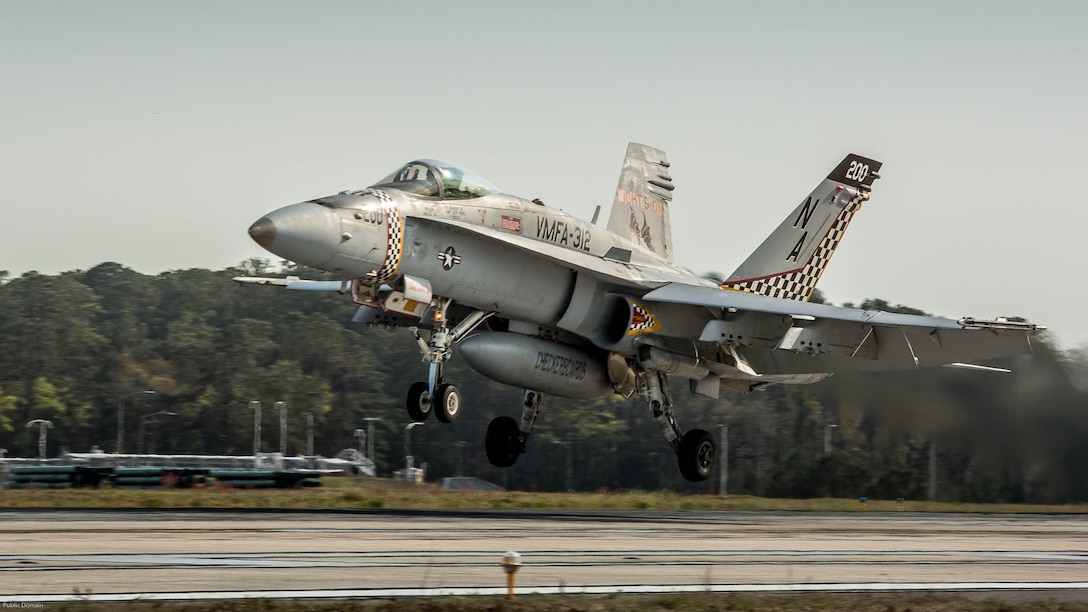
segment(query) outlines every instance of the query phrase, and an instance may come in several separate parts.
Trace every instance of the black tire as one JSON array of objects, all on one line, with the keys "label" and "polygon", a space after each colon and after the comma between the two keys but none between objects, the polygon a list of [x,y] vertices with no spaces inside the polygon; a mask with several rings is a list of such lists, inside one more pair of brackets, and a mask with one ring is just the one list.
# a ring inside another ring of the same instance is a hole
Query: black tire
[{"label": "black tire", "polygon": [[514,465],[520,453],[520,444],[518,424],[514,419],[508,416],[501,416],[492,420],[489,425],[485,437],[485,448],[487,456],[491,464],[497,467],[505,468]]},{"label": "black tire", "polygon": [[461,396],[457,387],[451,384],[442,384],[437,387],[435,395],[435,400],[432,404],[434,413],[438,420],[444,423],[451,423],[457,420],[461,412]]},{"label": "black tire", "polygon": [[425,421],[432,411],[433,403],[429,395],[429,385],[425,382],[416,382],[411,385],[407,396],[406,407],[409,418],[413,421]]},{"label": "black tire", "polygon": [[716,446],[710,433],[700,429],[693,429],[684,434],[680,442],[677,455],[680,472],[686,480],[693,482],[701,482],[706,480],[712,472],[716,459]]}]

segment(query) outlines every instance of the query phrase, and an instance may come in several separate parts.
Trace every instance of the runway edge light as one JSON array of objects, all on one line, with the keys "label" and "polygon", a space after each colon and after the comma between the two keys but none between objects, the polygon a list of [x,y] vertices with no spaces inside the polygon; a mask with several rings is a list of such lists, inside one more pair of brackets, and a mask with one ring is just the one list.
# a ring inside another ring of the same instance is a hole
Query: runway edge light
[{"label": "runway edge light", "polygon": [[507,599],[513,599],[515,596],[515,575],[522,565],[521,556],[518,552],[509,551],[503,554],[502,561],[502,566],[507,577]]}]

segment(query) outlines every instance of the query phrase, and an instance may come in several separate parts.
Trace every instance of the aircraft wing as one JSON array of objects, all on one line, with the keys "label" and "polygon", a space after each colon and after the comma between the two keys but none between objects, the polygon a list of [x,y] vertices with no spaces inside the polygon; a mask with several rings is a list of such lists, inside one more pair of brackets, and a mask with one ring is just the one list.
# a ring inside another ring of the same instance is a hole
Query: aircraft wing
[{"label": "aircraft wing", "polygon": [[[1044,326],[1004,319],[988,321],[969,318],[953,319],[838,307],[672,282],[646,294],[643,301],[692,305],[722,309],[723,316],[708,323],[698,340],[727,346],[763,349],[763,356],[752,356],[764,366],[756,370],[784,372],[811,366],[802,362],[821,356],[840,369],[877,369],[939,365],[957,365],[964,360],[998,358],[1031,352],[1028,332],[1045,330]],[[793,355],[803,358],[800,363]]]},{"label": "aircraft wing", "polygon": [[690,280],[690,276],[655,268],[647,268],[633,264],[578,252],[545,242],[538,241],[516,234],[457,221],[427,217],[409,217],[408,221],[449,231],[459,232],[485,237],[508,246],[528,251],[574,269],[586,272],[612,283],[636,287],[657,286],[671,281]]}]

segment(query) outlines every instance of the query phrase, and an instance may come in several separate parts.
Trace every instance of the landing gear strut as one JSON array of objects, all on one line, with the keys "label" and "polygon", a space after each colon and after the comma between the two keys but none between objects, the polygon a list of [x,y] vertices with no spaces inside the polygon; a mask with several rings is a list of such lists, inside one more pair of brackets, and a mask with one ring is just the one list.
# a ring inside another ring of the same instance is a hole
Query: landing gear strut
[{"label": "landing gear strut", "polygon": [[654,371],[641,371],[639,378],[641,383],[643,395],[647,398],[651,414],[662,433],[667,444],[676,452],[679,470],[686,480],[694,482],[706,481],[712,471],[716,455],[716,447],[711,435],[706,430],[696,429],[683,433],[676,421],[673,412],[673,405],[666,374]]},{"label": "landing gear strut", "polygon": [[523,410],[520,424],[511,417],[507,416],[501,416],[492,420],[488,427],[485,438],[485,447],[488,458],[492,465],[505,468],[514,465],[519,455],[525,452],[527,440],[540,410],[542,398],[540,393],[530,390],[525,390],[523,397]]},{"label": "landing gear strut", "polygon": [[457,419],[461,412],[461,395],[456,386],[444,382],[442,373],[444,364],[450,357],[454,345],[493,313],[475,310],[452,328],[447,323],[447,311],[453,301],[436,299],[430,304],[433,315],[433,325],[427,342],[422,338],[418,328],[411,328],[423,355],[423,360],[430,363],[428,378],[426,382],[417,382],[411,385],[407,396],[406,407],[409,418],[415,421],[424,421],[433,411],[440,422],[451,423]]}]

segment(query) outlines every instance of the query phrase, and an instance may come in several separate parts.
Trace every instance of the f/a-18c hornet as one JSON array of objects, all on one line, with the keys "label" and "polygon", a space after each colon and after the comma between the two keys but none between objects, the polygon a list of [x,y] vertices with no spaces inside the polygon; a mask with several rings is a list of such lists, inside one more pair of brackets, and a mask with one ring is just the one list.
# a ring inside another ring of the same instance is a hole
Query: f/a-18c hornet
[{"label": "f/a-18c hornet", "polygon": [[682,430],[676,420],[667,377],[688,379],[692,393],[717,399],[723,387],[745,393],[768,385],[816,383],[837,371],[907,369],[940,365],[993,369],[966,362],[1031,352],[1028,333],[1046,328],[1018,320],[949,319],[837,307],[807,302],[855,214],[868,199],[882,164],[851,153],[818,185],[722,284],[699,276],[675,264],[668,208],[674,188],[664,151],[631,142],[628,147],[607,225],[583,221],[541,202],[509,195],[464,168],[433,159],[413,160],[366,189],[350,190],[281,208],[260,218],[248,230],[257,243],[279,257],[337,275],[338,281],[238,277],[238,282],[281,285],[293,290],[338,290],[359,305],[354,322],[411,329],[429,369],[427,380],[414,383],[407,393],[407,413],[415,421],[435,413],[440,422],[453,422],[462,411],[462,396],[442,374],[455,345],[466,364],[487,378],[524,389],[520,421],[506,415],[491,420],[484,439],[491,464],[509,468],[524,451],[545,395],[578,398],[643,396],[668,445],[676,452],[680,471],[690,481],[704,481],[714,468],[716,448],[711,435],[703,429]]}]

